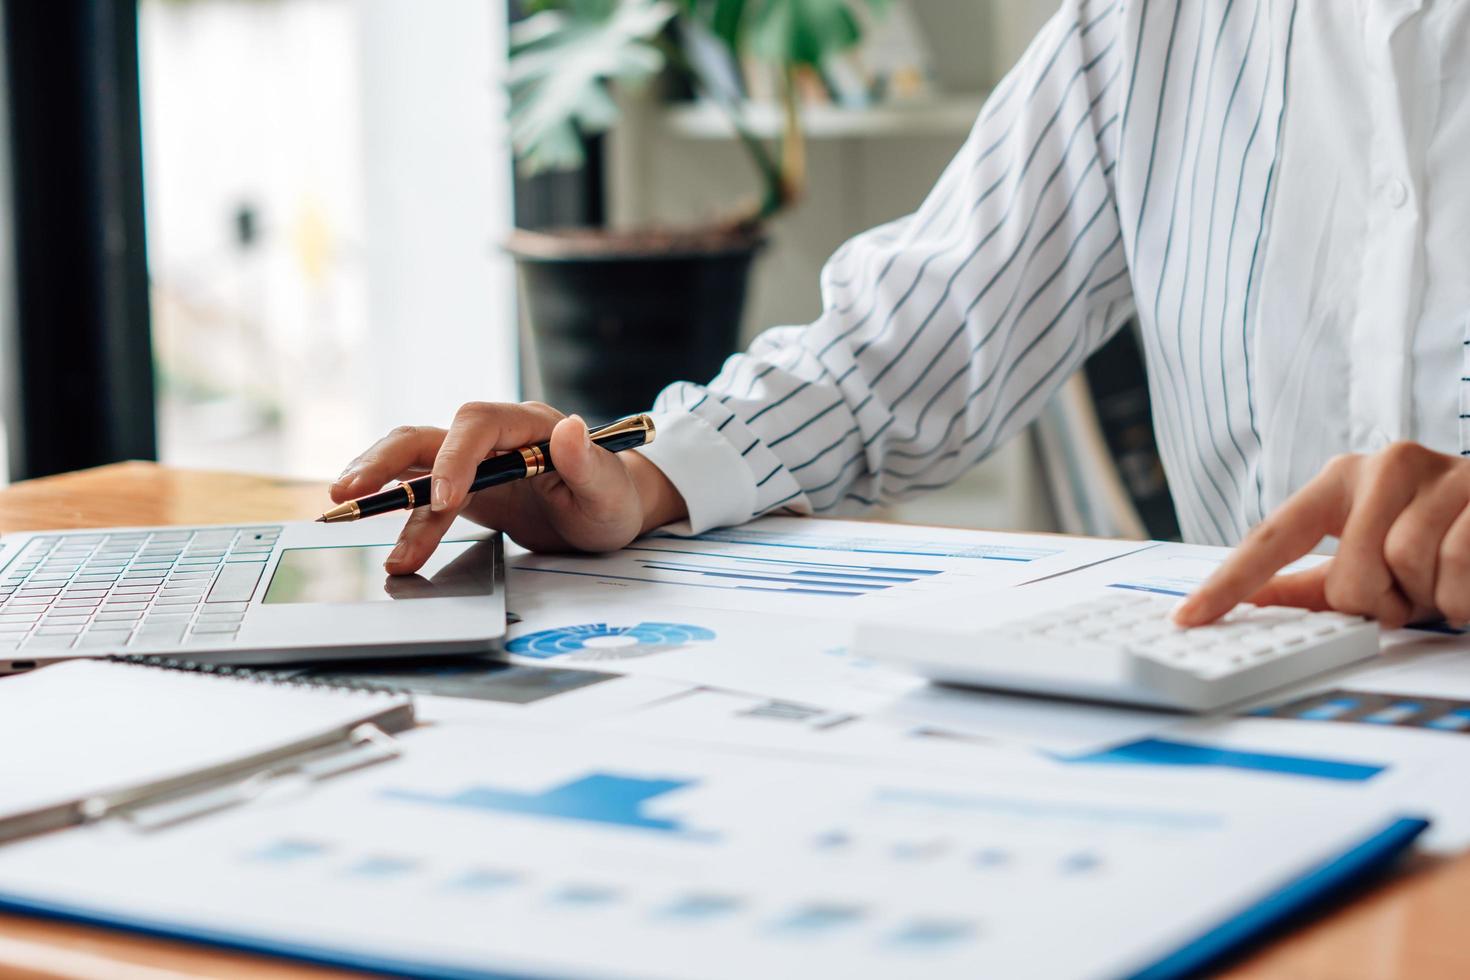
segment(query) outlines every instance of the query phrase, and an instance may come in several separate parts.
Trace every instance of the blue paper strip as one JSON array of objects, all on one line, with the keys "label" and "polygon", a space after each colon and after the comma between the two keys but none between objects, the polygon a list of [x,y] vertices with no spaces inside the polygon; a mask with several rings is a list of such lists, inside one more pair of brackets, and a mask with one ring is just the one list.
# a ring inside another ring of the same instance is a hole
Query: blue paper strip
[{"label": "blue paper strip", "polygon": [[1366,781],[1388,768],[1382,765],[1238,750],[1152,738],[1148,738],[1087,755],[1067,758],[1062,761],[1075,764],[1118,764],[1213,767],[1286,774],[1342,781]]}]

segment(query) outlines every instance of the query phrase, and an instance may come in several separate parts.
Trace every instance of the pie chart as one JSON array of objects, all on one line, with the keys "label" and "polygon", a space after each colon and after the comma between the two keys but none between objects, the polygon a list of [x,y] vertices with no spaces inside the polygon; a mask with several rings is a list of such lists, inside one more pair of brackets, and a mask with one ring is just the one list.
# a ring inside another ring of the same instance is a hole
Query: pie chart
[{"label": "pie chart", "polygon": [[624,659],[661,653],[715,639],[716,634],[707,628],[686,624],[658,622],[642,622],[627,626],[604,623],[593,623],[554,628],[534,632],[510,641],[507,648],[510,653],[542,659],[565,658],[577,660],[601,660]]}]

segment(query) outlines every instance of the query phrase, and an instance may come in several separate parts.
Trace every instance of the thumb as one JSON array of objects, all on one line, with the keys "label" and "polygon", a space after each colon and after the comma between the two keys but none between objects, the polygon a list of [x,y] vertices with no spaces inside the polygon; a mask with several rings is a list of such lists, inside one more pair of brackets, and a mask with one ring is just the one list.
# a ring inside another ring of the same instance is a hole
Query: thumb
[{"label": "thumb", "polygon": [[1327,562],[1305,571],[1275,576],[1246,600],[1256,605],[1292,606],[1317,611],[1328,610],[1330,606],[1325,595],[1325,583],[1331,562]]},{"label": "thumb", "polygon": [[585,421],[579,415],[572,415],[556,423],[550,441],[551,456],[564,485],[570,490],[583,511],[593,518],[625,508],[631,489],[626,470],[613,454],[592,443]]}]

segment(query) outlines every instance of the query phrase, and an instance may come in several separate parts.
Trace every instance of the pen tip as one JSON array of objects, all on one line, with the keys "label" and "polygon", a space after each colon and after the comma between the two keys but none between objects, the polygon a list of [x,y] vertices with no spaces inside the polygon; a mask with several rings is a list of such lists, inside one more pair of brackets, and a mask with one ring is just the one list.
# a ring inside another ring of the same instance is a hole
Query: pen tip
[{"label": "pen tip", "polygon": [[320,516],[314,520],[314,522],[323,523],[327,522],[325,516]]}]

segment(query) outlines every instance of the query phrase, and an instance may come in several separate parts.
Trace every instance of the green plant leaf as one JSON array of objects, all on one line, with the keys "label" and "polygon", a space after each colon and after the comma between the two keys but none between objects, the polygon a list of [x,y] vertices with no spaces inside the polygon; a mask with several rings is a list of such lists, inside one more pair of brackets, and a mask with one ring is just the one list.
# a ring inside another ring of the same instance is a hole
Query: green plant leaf
[{"label": "green plant leaf", "polygon": [[708,24],[712,32],[734,50],[738,51],[741,41],[740,33],[747,4],[745,0],[714,0],[712,9],[709,15]]},{"label": "green plant leaf", "polygon": [[584,161],[580,134],[607,130],[617,118],[617,108],[607,89],[610,82],[636,82],[660,72],[665,60],[653,42],[678,10],[669,0],[567,0],[557,5],[548,4],[512,27],[508,87],[511,99],[510,128],[513,145],[527,172],[578,166]]},{"label": "green plant leaf", "polygon": [[880,12],[888,7],[887,0],[753,0],[750,16],[748,44],[752,53],[766,61],[784,66],[819,66],[829,57],[856,44],[861,39],[861,26],[854,9],[859,6],[866,6]]}]

